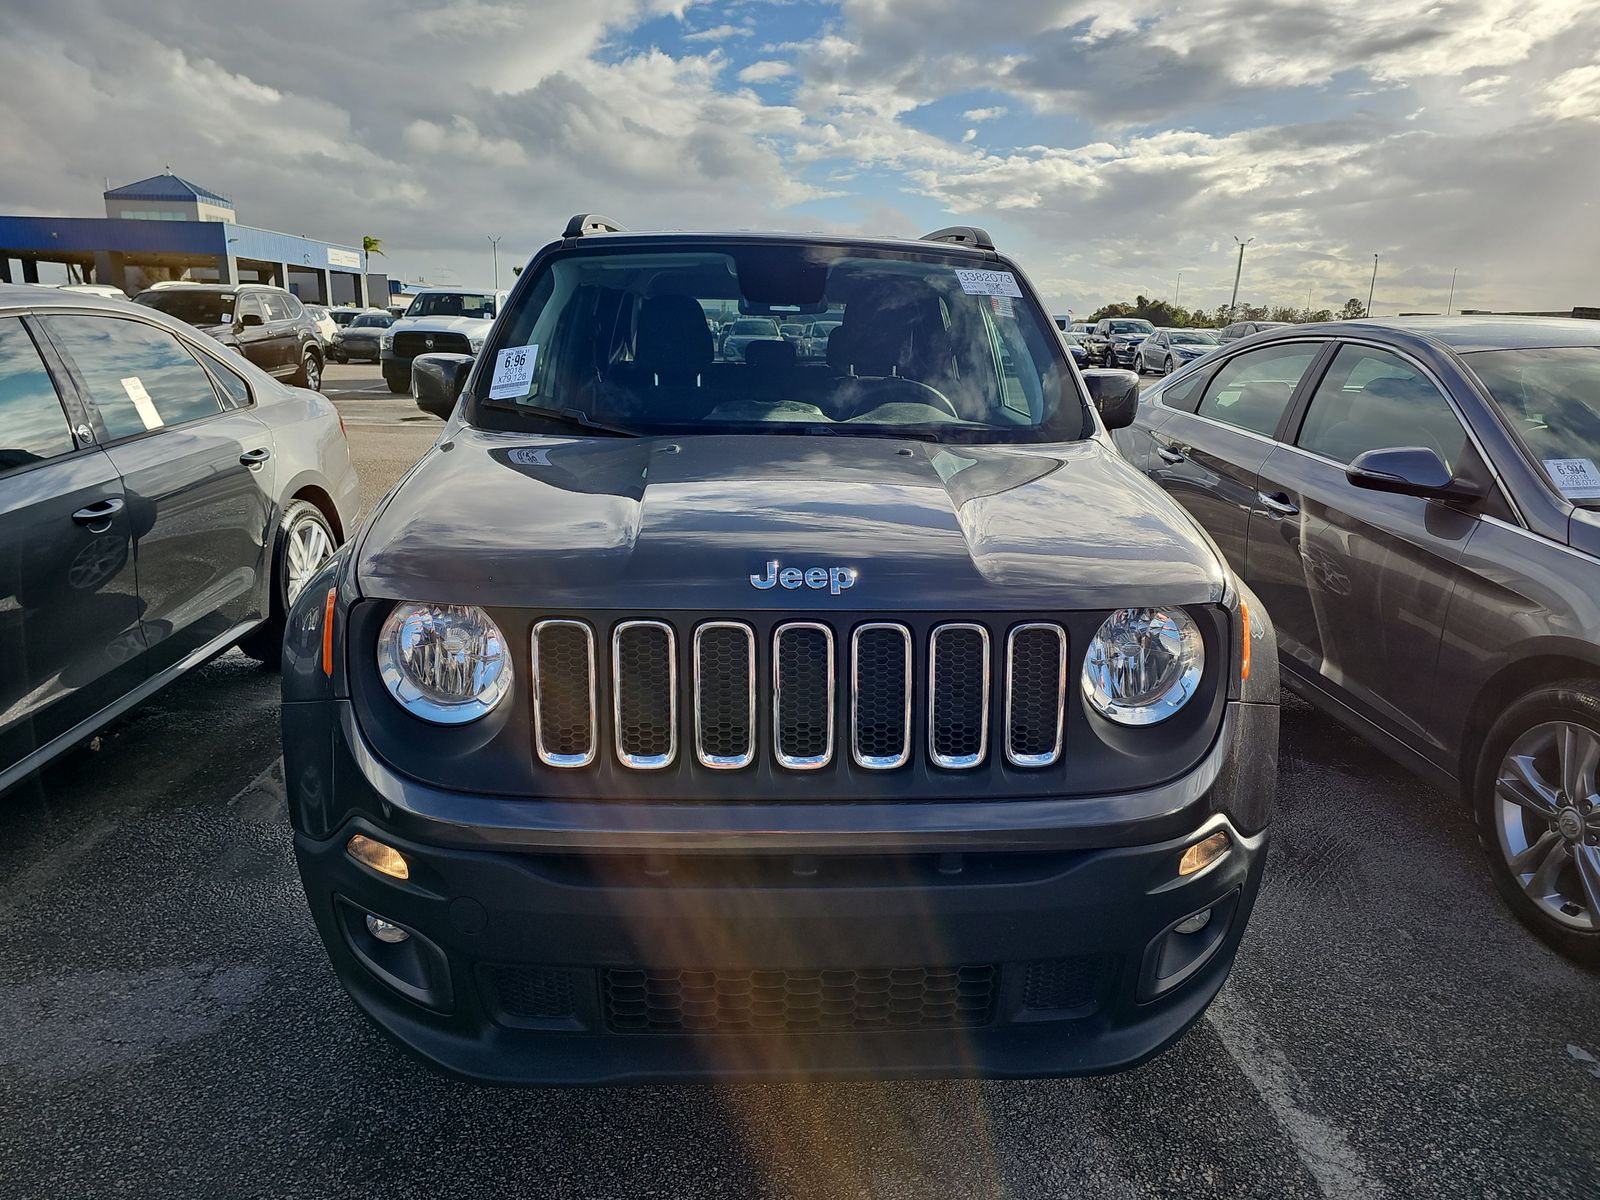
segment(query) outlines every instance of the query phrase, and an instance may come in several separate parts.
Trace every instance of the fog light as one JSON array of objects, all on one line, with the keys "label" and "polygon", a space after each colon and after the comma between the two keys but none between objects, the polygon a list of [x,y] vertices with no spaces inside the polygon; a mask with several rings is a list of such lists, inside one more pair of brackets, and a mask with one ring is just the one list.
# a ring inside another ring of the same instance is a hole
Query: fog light
[{"label": "fog light", "polygon": [[370,913],[365,916],[365,922],[368,932],[379,941],[389,944],[397,944],[408,939],[410,935],[407,931]]},{"label": "fog light", "polygon": [[1231,840],[1227,832],[1220,830],[1186,849],[1180,860],[1178,871],[1180,877],[1193,875],[1210,866],[1225,856],[1231,848]]},{"label": "fog light", "polygon": [[347,844],[347,852],[360,863],[378,872],[400,880],[409,879],[408,863],[399,852],[380,842],[360,834],[354,834]]},{"label": "fog light", "polygon": [[[1191,934],[1199,932],[1208,924],[1211,918],[1211,909],[1208,908],[1185,919],[1174,927],[1175,932],[1181,934]],[[369,922],[373,919],[369,917]]]}]

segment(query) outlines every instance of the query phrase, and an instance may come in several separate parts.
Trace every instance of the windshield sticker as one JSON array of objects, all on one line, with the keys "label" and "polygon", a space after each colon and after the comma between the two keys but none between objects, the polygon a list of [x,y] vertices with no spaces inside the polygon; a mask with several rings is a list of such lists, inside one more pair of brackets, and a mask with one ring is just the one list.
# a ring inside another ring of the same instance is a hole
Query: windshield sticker
[{"label": "windshield sticker", "polygon": [[146,430],[151,430],[161,427],[164,423],[139,377],[135,376],[120,379],[121,385],[133,404]]},{"label": "windshield sticker", "polygon": [[522,398],[527,396],[532,379],[538,350],[537,344],[500,350],[497,356],[489,394],[490,399]]},{"label": "windshield sticker", "polygon": [[1543,464],[1559,490],[1569,499],[1600,499],[1600,471],[1592,459],[1583,458],[1579,459],[1546,459]]},{"label": "windshield sticker", "polygon": [[1015,319],[1015,311],[1011,298],[1004,296],[991,296],[989,301],[991,310],[996,316]]},{"label": "windshield sticker", "polygon": [[1021,299],[1022,294],[1019,285],[1014,275],[1008,272],[978,269],[956,269],[955,273],[964,292],[970,295],[997,296]]}]

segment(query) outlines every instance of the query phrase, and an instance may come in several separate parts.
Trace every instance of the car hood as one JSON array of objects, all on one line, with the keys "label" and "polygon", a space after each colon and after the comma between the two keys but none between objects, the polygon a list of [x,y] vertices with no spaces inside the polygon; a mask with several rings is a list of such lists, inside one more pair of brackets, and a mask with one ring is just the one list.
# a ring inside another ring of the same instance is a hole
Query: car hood
[{"label": "car hood", "polygon": [[486,337],[494,322],[490,319],[471,317],[427,316],[399,320],[382,332],[393,334],[413,331],[428,332],[455,332],[478,337]]},{"label": "car hood", "polygon": [[[804,435],[714,435],[629,439],[531,438],[464,428],[429,452],[369,523],[353,559],[358,585],[366,596],[486,605],[624,609],[1057,610],[1213,602],[1222,596],[1225,570],[1213,549],[1180,508],[1103,442],[998,447]],[[751,586],[775,560],[781,568],[849,568],[855,582],[846,590]]]}]

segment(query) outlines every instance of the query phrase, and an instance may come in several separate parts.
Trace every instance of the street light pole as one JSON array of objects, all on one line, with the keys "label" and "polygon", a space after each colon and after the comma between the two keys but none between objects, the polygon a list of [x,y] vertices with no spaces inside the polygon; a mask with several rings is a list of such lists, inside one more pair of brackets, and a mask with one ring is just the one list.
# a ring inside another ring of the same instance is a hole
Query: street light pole
[{"label": "street light pole", "polygon": [[1181,283],[1182,271],[1178,270],[1177,275],[1173,305],[1175,309],[1177,307],[1181,296]]},{"label": "street light pole", "polygon": [[504,235],[494,236],[486,235],[487,240],[491,242],[493,261],[494,289],[498,291],[498,267],[497,250],[498,242]]},{"label": "street light pole", "polygon": [[1254,237],[1241,241],[1235,234],[1234,239],[1239,246],[1238,261],[1232,295],[1229,308],[1229,315],[1230,321],[1236,314],[1238,290],[1242,273],[1242,265],[1245,247],[1253,241]]},{"label": "street light pole", "polygon": [[1369,289],[1369,299],[1365,315],[1369,318],[1373,315],[1372,310],[1374,291],[1375,293],[1375,283],[1378,267],[1379,255],[1374,253],[1374,263],[1371,282]]},{"label": "street light pole", "polygon": [[1447,316],[1451,314],[1453,303],[1453,294],[1456,283],[1456,279],[1459,268],[1453,268],[1446,314]]}]

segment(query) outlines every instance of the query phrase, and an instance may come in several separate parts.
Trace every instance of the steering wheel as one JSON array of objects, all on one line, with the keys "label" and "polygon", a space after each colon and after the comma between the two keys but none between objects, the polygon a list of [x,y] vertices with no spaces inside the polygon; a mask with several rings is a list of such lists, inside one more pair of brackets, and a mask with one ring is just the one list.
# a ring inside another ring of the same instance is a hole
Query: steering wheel
[{"label": "steering wheel", "polygon": [[859,400],[855,405],[846,420],[854,418],[881,404],[889,402],[887,398],[878,398],[880,393],[909,388],[916,392],[915,399],[901,397],[906,402],[923,403],[935,407],[940,407],[955,419],[962,420],[961,416],[949,398],[936,388],[917,380],[896,376],[857,380]]}]

